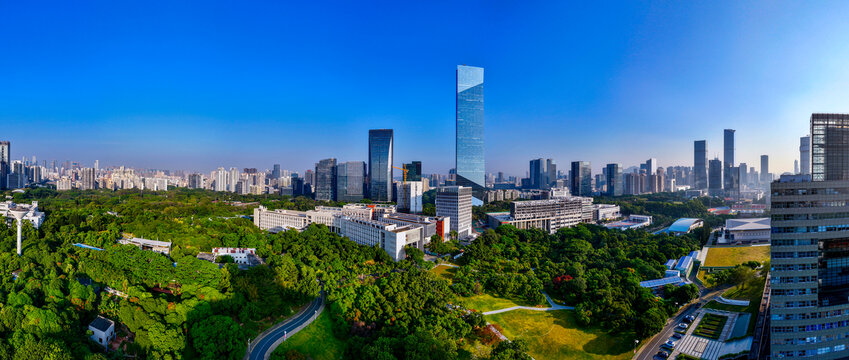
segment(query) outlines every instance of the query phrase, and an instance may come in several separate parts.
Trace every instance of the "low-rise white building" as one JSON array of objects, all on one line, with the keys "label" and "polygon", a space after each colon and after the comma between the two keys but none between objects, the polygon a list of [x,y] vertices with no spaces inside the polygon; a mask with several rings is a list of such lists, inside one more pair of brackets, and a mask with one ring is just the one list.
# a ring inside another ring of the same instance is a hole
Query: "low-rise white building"
[{"label": "low-rise white building", "polygon": [[113,340],[115,336],[115,322],[101,316],[99,316],[89,324],[88,329],[92,331],[92,335],[90,337],[93,341],[104,347],[108,346],[109,342]]},{"label": "low-rise white building", "polygon": [[401,226],[385,222],[348,217],[341,217],[341,231],[343,235],[358,244],[368,246],[377,246],[385,250],[393,260],[398,261],[404,259],[406,255],[403,248],[407,245],[415,246],[421,250],[424,246],[426,239],[421,239],[421,228],[416,226],[408,225]]},{"label": "low-rise white building", "polygon": [[621,213],[619,205],[607,204],[593,204],[593,221],[597,222],[600,221],[607,221],[617,219],[621,217]]},{"label": "low-rise white building", "polygon": [[740,218],[736,219],[727,219],[724,232],[717,242],[723,244],[741,244],[766,243],[770,241],[771,225],[769,218]]},{"label": "low-rise white building", "polygon": [[144,238],[134,238],[136,237],[128,239],[121,239],[117,241],[121,244],[128,245],[133,245],[143,250],[147,250],[157,252],[162,254],[169,255],[171,249],[172,243],[163,241],[143,239]]},{"label": "low-rise white building", "polygon": [[233,258],[236,264],[243,265],[254,265],[260,263],[259,259],[256,255],[256,248],[213,248],[212,253],[215,259],[221,256],[227,255]]},{"label": "low-rise white building", "polygon": [[24,220],[30,221],[35,228],[39,228],[44,221],[45,215],[43,212],[38,211],[38,202],[34,201],[30,204],[17,204],[10,200],[11,201],[0,202],[0,213],[8,219],[14,221],[14,217],[10,214],[9,210],[15,208],[22,208],[27,210],[26,215],[21,219]]}]

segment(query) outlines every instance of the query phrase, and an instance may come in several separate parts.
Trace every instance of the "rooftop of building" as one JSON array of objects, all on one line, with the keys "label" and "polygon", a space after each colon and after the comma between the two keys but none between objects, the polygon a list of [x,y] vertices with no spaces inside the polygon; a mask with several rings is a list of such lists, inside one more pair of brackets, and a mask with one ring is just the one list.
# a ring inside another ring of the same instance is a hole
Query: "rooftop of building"
[{"label": "rooftop of building", "polygon": [[98,316],[95,320],[91,322],[89,326],[102,332],[106,332],[108,329],[114,325],[114,322],[101,316]]},{"label": "rooftop of building", "polygon": [[169,247],[173,244],[170,242],[156,240],[152,240],[134,237],[129,239],[122,239],[121,242],[141,244],[145,245],[154,246],[165,247]]},{"label": "rooftop of building", "polygon": [[493,212],[491,213],[486,213],[487,217],[492,217],[499,221],[504,222],[512,221],[513,219],[509,212]]},{"label": "rooftop of building", "polygon": [[669,276],[671,277],[666,277],[658,279],[649,280],[643,281],[639,283],[641,287],[650,288],[655,288],[664,286],[668,284],[682,284],[686,282],[684,279],[678,276]]},{"label": "rooftop of building", "polygon": [[761,230],[770,230],[771,227],[770,222],[770,218],[741,218],[737,219],[726,219],[726,230],[731,231],[738,231]]},{"label": "rooftop of building", "polygon": [[693,218],[681,218],[677,220],[671,225],[670,225],[667,231],[672,232],[686,232],[690,231],[691,227],[702,221],[701,219]]}]

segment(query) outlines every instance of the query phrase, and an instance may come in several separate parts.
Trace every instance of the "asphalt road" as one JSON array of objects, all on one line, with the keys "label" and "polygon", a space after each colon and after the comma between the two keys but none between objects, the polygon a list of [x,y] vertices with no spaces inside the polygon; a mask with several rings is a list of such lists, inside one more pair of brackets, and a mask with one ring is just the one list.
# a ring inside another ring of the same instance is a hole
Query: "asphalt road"
[{"label": "asphalt road", "polygon": [[[652,338],[647,340],[634,357],[635,360],[652,360],[657,353],[661,350],[660,345],[664,344],[674,333],[674,329],[678,324],[682,323],[684,318],[689,315],[693,315],[696,311],[722,293],[723,289],[718,291],[714,291],[701,297],[699,301],[686,307],[681,311],[674,318],[668,319],[666,324],[662,330]],[[697,308],[695,304],[700,304]]]},{"label": "asphalt road", "polygon": [[310,303],[306,310],[296,317],[288,319],[283,325],[277,328],[263,337],[254,347],[250,349],[248,359],[253,360],[264,360],[268,358],[275,347],[273,345],[277,340],[282,339],[284,335],[291,336],[293,330],[306,323],[312,321],[314,316],[317,317],[317,310],[321,307],[323,300],[323,294]]}]

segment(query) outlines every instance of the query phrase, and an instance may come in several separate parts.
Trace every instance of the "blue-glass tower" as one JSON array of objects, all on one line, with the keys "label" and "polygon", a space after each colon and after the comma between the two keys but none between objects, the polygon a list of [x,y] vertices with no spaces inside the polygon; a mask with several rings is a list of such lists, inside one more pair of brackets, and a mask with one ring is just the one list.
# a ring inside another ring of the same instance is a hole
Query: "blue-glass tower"
[{"label": "blue-glass tower", "polygon": [[460,65],[456,71],[456,184],[460,186],[467,186],[472,188],[474,197],[479,200],[483,198],[483,193],[485,189],[484,121],[484,68]]},{"label": "blue-glass tower", "polygon": [[377,202],[388,202],[392,200],[393,162],[393,129],[378,129],[376,130],[369,130],[369,147],[368,182],[370,199]]}]

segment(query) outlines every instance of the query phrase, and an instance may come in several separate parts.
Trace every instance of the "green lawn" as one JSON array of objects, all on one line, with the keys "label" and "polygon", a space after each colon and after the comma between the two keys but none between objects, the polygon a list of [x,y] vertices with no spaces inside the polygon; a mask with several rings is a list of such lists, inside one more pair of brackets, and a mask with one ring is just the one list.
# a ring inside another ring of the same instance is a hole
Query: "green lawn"
[{"label": "green lawn", "polygon": [[486,316],[487,320],[497,324],[503,328],[503,334],[510,339],[521,339],[527,342],[530,354],[536,359],[553,359],[620,360],[630,359],[633,355],[633,334],[620,334],[612,335],[597,328],[588,329],[580,328],[576,323],[573,312],[568,310],[546,311],[517,310]]},{"label": "green lawn", "polygon": [[738,246],[734,247],[710,247],[707,254],[703,267],[732,267],[752,260],[757,261],[762,263],[770,259],[770,246]]},{"label": "green lawn", "polygon": [[725,316],[708,313],[703,316],[693,334],[715,340],[719,338],[729,317]]},{"label": "green lawn", "polygon": [[345,345],[344,341],[337,339],[332,332],[332,322],[328,311],[323,311],[315,321],[288,339],[281,343],[279,347],[272,353],[271,360],[285,359],[285,354],[288,350],[293,349],[313,360],[334,360],[341,359],[344,351]]},{"label": "green lawn", "polygon": [[755,284],[750,284],[743,288],[736,286],[724,292],[723,297],[727,299],[742,300],[749,300],[749,306],[739,306],[723,304],[713,301],[705,305],[705,308],[738,312],[747,312],[751,314],[751,318],[749,323],[748,336],[753,333],[759,309],[761,299],[765,284],[766,277],[759,277]]},{"label": "green lawn", "polygon": [[457,268],[444,265],[438,265],[431,269],[430,272],[447,280],[452,283],[454,276],[454,274],[457,270]]},{"label": "green lawn", "polygon": [[460,302],[468,309],[473,309],[482,312],[484,312],[518,306],[533,306],[533,305],[521,300],[517,300],[495,297],[484,292],[483,294],[469,297],[461,297]]}]

